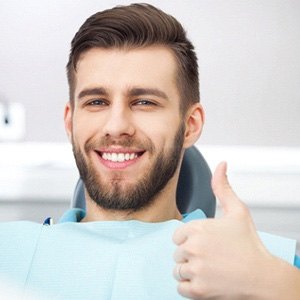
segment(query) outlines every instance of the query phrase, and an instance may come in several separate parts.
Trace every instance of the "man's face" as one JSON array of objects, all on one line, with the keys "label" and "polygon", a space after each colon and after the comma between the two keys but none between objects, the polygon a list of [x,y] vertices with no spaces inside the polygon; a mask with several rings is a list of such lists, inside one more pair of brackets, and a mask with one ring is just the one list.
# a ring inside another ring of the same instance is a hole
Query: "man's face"
[{"label": "man's face", "polygon": [[150,205],[154,200],[156,195],[163,190],[173,176],[176,170],[181,157],[184,134],[184,124],[179,109],[179,93],[176,87],[176,63],[171,51],[163,47],[156,46],[140,49],[125,50],[93,48],[82,55],[77,65],[74,107],[73,112],[68,105],[65,113],[66,127],[73,144],[73,149],[77,165],[90,197],[103,208],[119,210],[138,210]]}]

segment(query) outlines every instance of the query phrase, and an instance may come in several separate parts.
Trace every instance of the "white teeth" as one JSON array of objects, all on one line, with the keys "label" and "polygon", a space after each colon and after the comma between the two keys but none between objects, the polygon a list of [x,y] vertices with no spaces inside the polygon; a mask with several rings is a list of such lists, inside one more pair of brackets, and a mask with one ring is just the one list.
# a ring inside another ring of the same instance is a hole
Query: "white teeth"
[{"label": "white teeth", "polygon": [[118,154],[114,153],[112,153],[111,156],[111,161],[116,162],[118,161]]},{"label": "white teeth", "polygon": [[106,152],[102,153],[102,158],[105,160],[107,160],[115,162],[122,162],[130,160],[132,160],[138,157],[139,156],[135,153],[104,153]]},{"label": "white teeth", "polygon": [[125,155],[123,153],[119,153],[118,156],[118,162],[124,162],[125,159]]}]

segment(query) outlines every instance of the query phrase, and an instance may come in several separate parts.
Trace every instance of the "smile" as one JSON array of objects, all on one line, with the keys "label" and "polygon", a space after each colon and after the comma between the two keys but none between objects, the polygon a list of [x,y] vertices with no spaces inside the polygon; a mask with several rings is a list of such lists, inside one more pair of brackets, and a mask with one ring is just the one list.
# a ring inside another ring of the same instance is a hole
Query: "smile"
[{"label": "smile", "polygon": [[100,160],[104,166],[110,169],[123,169],[128,167],[136,163],[141,156],[146,152],[144,151],[135,151],[123,149],[113,150],[104,150],[104,149],[101,151],[96,151]]},{"label": "smile", "polygon": [[122,162],[126,161],[133,160],[138,157],[138,154],[136,153],[109,153],[103,152],[105,153],[101,153],[101,157],[105,160],[111,161],[114,162]]}]

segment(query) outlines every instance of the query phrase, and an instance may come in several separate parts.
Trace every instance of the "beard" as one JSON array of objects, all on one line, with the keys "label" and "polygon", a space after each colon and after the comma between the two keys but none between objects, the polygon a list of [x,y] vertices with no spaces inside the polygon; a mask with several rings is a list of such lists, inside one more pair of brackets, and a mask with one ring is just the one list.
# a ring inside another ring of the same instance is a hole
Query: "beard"
[{"label": "beard", "polygon": [[[185,127],[183,122],[177,131],[172,145],[168,151],[158,153],[153,163],[147,171],[146,170],[139,180],[133,184],[127,183],[125,187],[118,178],[108,182],[103,181],[101,177],[92,164],[85,159],[84,155],[72,137],[73,152],[80,176],[84,183],[89,196],[99,207],[110,210],[125,211],[136,211],[141,210],[152,205],[156,197],[165,187],[169,181],[174,175],[179,165],[183,144]],[[118,145],[126,147],[135,147],[147,150],[151,158],[156,151],[153,144],[150,140],[140,141],[135,140],[131,137],[126,137],[125,139],[114,141],[109,138],[105,138],[97,143],[90,141],[87,142],[84,148],[87,154],[94,149],[103,146],[107,147],[113,145]]]}]

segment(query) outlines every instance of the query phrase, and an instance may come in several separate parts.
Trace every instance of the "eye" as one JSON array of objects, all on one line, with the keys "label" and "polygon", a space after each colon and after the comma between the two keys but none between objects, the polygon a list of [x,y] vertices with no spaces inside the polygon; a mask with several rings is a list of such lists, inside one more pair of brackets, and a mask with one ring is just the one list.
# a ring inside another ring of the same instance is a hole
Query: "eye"
[{"label": "eye", "polygon": [[101,99],[95,99],[90,101],[86,104],[89,106],[105,106],[109,104],[105,101],[106,100]]},{"label": "eye", "polygon": [[156,104],[156,103],[150,100],[144,99],[140,99],[136,101],[132,104],[134,105],[141,106],[155,106]]}]

